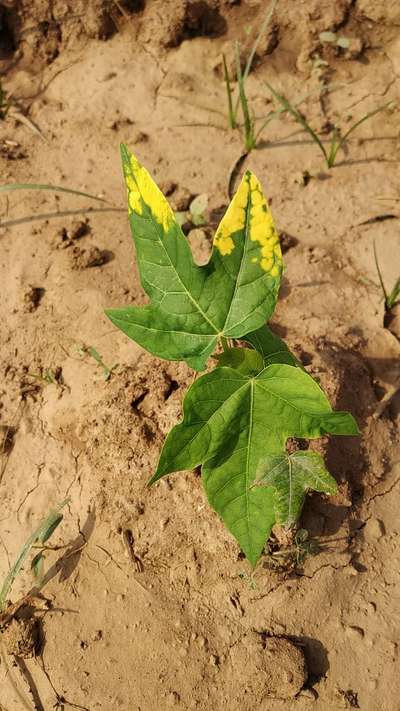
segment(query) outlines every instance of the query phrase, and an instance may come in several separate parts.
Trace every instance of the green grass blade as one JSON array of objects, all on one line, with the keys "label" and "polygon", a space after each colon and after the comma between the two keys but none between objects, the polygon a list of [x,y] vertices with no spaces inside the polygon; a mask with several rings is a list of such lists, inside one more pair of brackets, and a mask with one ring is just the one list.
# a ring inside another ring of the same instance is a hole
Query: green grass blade
[{"label": "green grass blade", "polygon": [[377,271],[382,291],[384,295],[385,305],[386,309],[388,306],[388,296],[383,280],[382,274],[379,265],[378,261],[376,247],[376,243],[374,239],[373,244],[373,246],[374,258]]},{"label": "green grass blade", "polygon": [[390,101],[383,105],[379,107],[373,111],[365,115],[358,121],[354,124],[350,128],[340,139],[340,146],[342,146],[345,141],[351,133],[363,123],[370,118],[387,108],[391,105],[393,106],[394,101]]},{"label": "green grass blade", "polygon": [[251,70],[251,69],[257,49],[262,37],[270,22],[278,2],[278,0],[273,0],[268,11],[263,23],[253,45],[247,61],[245,67],[243,74],[243,79],[245,82]]},{"label": "green grass blade", "polygon": [[286,113],[286,109],[282,107],[276,111],[271,111],[269,114],[266,118],[264,122],[260,127],[255,135],[255,142],[257,143],[259,137],[268,124],[273,120],[277,118],[278,118],[285,113]]},{"label": "green grass blade", "polygon": [[244,123],[245,145],[247,151],[251,150],[255,145],[253,127],[253,125],[249,110],[248,103],[245,91],[245,84],[241,69],[240,58],[240,49],[239,42],[235,44],[237,76],[239,89],[239,97],[242,110]]},{"label": "green grass blade", "polygon": [[108,202],[103,198],[101,198],[92,194],[77,190],[49,184],[21,183],[10,183],[12,184],[0,185],[0,192],[5,192],[19,190],[46,190],[56,192],[62,192],[89,198],[102,202]]},{"label": "green grass blade", "polygon": [[341,144],[340,133],[335,125],[333,130],[328,158],[327,162],[329,168],[333,166],[335,162],[336,156]]},{"label": "green grass blade", "polygon": [[233,100],[231,83],[229,78],[225,54],[222,54],[224,74],[224,79],[226,87],[227,94],[228,108],[228,113],[229,125],[231,129],[235,129],[237,126],[236,117],[236,113],[233,107]]},{"label": "green grass blade", "polygon": [[304,129],[312,138],[319,147],[324,156],[325,160],[328,166],[328,155],[325,148],[322,143],[320,139],[316,133],[307,122],[303,117],[300,112],[295,109],[285,97],[277,92],[269,83],[265,82],[267,87],[273,95],[285,110],[291,114],[295,119]]},{"label": "green grass blade", "polygon": [[[260,117],[256,119],[254,123],[257,121],[264,120],[264,122],[258,130],[255,136],[256,144],[259,137],[264,129],[271,121],[287,112],[287,109],[282,106],[276,111],[270,111],[266,117]],[[292,105],[296,109],[301,104],[308,98],[314,94],[320,93],[320,87],[318,90],[314,90],[306,93],[299,97],[297,101]],[[332,84],[328,87],[334,91],[342,85],[336,85]]]},{"label": "green grass blade", "polygon": [[388,308],[388,309],[392,309],[400,298],[400,277],[399,277],[396,282],[392,290],[388,296],[386,301]]},{"label": "green grass blade", "polygon": [[38,541],[42,543],[46,541],[53,532],[62,519],[61,510],[69,501],[69,499],[65,499],[44,519],[23,545],[15,562],[4,580],[0,593],[0,613],[4,610],[12,585],[22,568],[32,548]]},{"label": "green grass blade", "polygon": [[[243,74],[243,82],[245,83],[249,74],[251,70],[255,55],[259,44],[262,38],[263,34],[268,26],[270,22],[278,2],[278,0],[272,0],[271,4],[263,23],[252,47],[246,63],[245,68]],[[237,114],[238,107],[241,100],[239,94],[236,104],[235,110],[235,114]]]}]

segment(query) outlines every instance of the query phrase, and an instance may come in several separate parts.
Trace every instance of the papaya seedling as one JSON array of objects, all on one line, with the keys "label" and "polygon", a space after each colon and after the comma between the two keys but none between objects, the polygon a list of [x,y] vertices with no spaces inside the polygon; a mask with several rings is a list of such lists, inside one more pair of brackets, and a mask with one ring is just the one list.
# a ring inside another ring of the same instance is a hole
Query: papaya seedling
[{"label": "papaya seedling", "polygon": [[[146,170],[123,145],[122,160],[128,195],[128,209],[142,285],[150,300],[144,307],[129,306],[105,311],[111,321],[129,337],[157,357],[185,362],[196,371],[204,371],[211,355],[217,350],[217,366],[197,378],[188,390],[183,403],[183,420],[171,430],[165,441],[156,470],[148,484],[153,484],[166,474],[202,466],[202,480],[209,503],[221,517],[254,567],[275,524],[289,528],[295,525],[299,517],[306,492],[311,489],[327,493],[335,493],[336,483],[325,467],[321,456],[310,451],[288,455],[285,444],[290,437],[313,439],[329,434],[358,435],[358,427],[350,413],[334,411],[319,385],[303,368],[282,340],[265,325],[276,307],[283,268],[279,239],[269,207],[260,183],[252,172],[246,172],[214,236],[212,254],[207,265],[199,266],[194,262],[189,245],[168,203]],[[244,341],[243,347],[231,346],[231,339]]]}]

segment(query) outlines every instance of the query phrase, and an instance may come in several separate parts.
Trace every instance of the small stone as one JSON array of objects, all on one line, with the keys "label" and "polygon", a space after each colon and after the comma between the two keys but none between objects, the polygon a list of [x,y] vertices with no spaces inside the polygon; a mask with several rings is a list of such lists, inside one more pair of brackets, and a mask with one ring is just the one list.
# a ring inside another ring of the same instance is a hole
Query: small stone
[{"label": "small stone", "polygon": [[371,518],[367,521],[363,531],[363,535],[365,540],[370,543],[374,543],[385,535],[385,530],[383,522],[380,519]]},{"label": "small stone", "polygon": [[231,649],[230,653],[234,675],[245,668],[248,672],[246,684],[249,693],[258,694],[261,682],[264,695],[271,698],[288,699],[294,698],[302,690],[307,678],[307,669],[303,651],[291,641],[282,637],[269,637],[265,639],[257,633],[247,633],[240,642]]},{"label": "small stone", "polygon": [[310,173],[306,170],[303,171],[294,173],[292,177],[293,183],[296,184],[300,185],[302,187],[306,187],[310,181],[311,177]]},{"label": "small stone", "polygon": [[38,307],[43,296],[45,292],[43,288],[30,285],[24,294],[24,310],[27,312],[34,312]]},{"label": "small stone", "polygon": [[180,696],[176,691],[172,691],[168,694],[167,699],[167,704],[171,706],[179,704],[180,700]]},{"label": "small stone", "polygon": [[177,184],[171,180],[162,181],[159,185],[161,192],[167,197],[171,196],[175,191],[177,188]]},{"label": "small stone", "polygon": [[178,187],[174,193],[172,198],[170,202],[172,209],[176,212],[182,212],[187,211],[193,198],[192,192],[185,187]]},{"label": "small stone", "polygon": [[364,638],[364,630],[361,628],[357,626],[350,626],[346,627],[345,632],[346,636],[353,640],[359,640]]},{"label": "small stone", "polygon": [[209,660],[210,665],[215,667],[218,666],[219,662],[219,660],[218,656],[211,654]]},{"label": "small stone", "polygon": [[68,247],[72,245],[74,241],[78,240],[87,235],[90,234],[91,230],[89,220],[74,220],[69,227],[63,227],[59,230],[58,235],[57,248],[64,248]]},{"label": "small stone", "polygon": [[73,251],[73,268],[79,270],[101,266],[107,263],[111,258],[111,254],[105,250],[100,250],[97,246],[93,246],[86,249],[82,249],[76,246]]},{"label": "small stone", "polygon": [[206,231],[200,228],[194,228],[196,229],[191,229],[188,235],[188,239],[196,264],[201,266],[205,264],[209,261],[211,250],[211,244],[209,239],[208,239]]},{"label": "small stone", "polygon": [[0,638],[8,654],[16,657],[29,658],[35,655],[39,641],[37,621],[33,619],[20,619],[12,618],[10,622],[5,628],[1,630]]},{"label": "small stone", "polygon": [[364,41],[360,38],[357,37],[353,38],[348,38],[348,45],[345,52],[346,57],[352,59],[356,59],[360,57],[363,53],[364,49]]},{"label": "small stone", "polygon": [[298,696],[302,698],[307,699],[311,701],[314,701],[318,699],[318,695],[315,689],[311,688],[309,689],[305,689],[300,692]]},{"label": "small stone", "polygon": [[144,143],[148,142],[149,138],[148,134],[140,130],[136,130],[138,131],[134,131],[131,137],[131,140],[133,144],[137,144]]}]

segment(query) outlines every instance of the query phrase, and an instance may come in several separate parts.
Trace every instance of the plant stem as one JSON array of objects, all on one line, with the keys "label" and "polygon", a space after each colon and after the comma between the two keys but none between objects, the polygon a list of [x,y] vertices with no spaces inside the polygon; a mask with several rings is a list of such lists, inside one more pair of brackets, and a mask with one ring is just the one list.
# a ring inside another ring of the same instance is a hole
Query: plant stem
[{"label": "plant stem", "polygon": [[228,339],[222,336],[221,339],[221,344],[223,348],[224,352],[230,351],[229,350],[229,346]]},{"label": "plant stem", "polygon": [[333,167],[336,157],[338,150],[342,147],[344,143],[352,132],[357,128],[364,122],[375,115],[387,108],[391,105],[393,105],[393,101],[390,101],[382,106],[365,115],[354,124],[350,128],[342,137],[339,137],[339,139],[332,149],[328,159],[328,168]]},{"label": "plant stem", "polygon": [[[277,4],[279,0],[272,0],[271,4],[264,21],[257,36],[253,45],[246,63],[245,68],[243,74],[243,83],[245,83],[250,72],[252,67],[257,48],[267,27],[271,20]],[[239,95],[236,102],[235,113],[237,115],[238,106],[241,100]]]},{"label": "plant stem", "polygon": [[325,148],[320,139],[316,133],[307,122],[299,111],[296,110],[284,96],[279,94],[271,85],[266,82],[266,85],[275,98],[276,98],[284,109],[292,115],[295,119],[313,139],[319,147],[323,155],[328,168],[332,166],[329,165],[329,157]]},{"label": "plant stem", "polygon": [[235,46],[236,59],[237,77],[239,89],[239,97],[243,114],[245,139],[245,147],[247,152],[251,151],[255,146],[255,141],[253,127],[253,122],[250,115],[245,89],[245,82],[244,77],[242,74],[240,59],[240,47],[238,41]]},{"label": "plant stem", "polygon": [[5,608],[7,599],[12,586],[15,579],[19,573],[34,544],[38,541],[45,542],[60,522],[62,518],[60,511],[71,500],[67,498],[63,501],[43,520],[35,531],[30,536],[22,547],[13,566],[9,571],[3,582],[0,592],[0,614]]},{"label": "plant stem", "polygon": [[228,104],[228,111],[229,127],[234,130],[237,126],[236,113],[233,108],[232,89],[228,73],[225,54],[222,54],[223,62],[224,75],[224,79],[226,87]]}]

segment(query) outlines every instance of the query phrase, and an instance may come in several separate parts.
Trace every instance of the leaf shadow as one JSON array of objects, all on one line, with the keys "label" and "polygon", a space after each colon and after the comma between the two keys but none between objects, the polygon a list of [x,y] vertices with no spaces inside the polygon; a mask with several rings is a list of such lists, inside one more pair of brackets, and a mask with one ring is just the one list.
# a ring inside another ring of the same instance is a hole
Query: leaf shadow
[{"label": "leaf shadow", "polygon": [[77,537],[70,543],[65,551],[48,570],[42,582],[42,586],[46,585],[49,581],[56,577],[60,573],[59,582],[64,582],[71,576],[79,564],[83,549],[88,542],[94,530],[96,519],[96,514],[94,508],[88,515]]},{"label": "leaf shadow", "polygon": [[360,436],[330,436],[325,448],[324,455],[328,469],[338,482],[340,492],[336,499],[329,499],[314,494],[307,498],[302,517],[302,524],[311,535],[323,537],[337,533],[347,521],[355,507],[362,502],[369,469],[369,463],[365,443],[370,435],[369,419],[376,405],[376,396],[372,383],[370,370],[365,358],[357,350],[347,350],[334,343],[325,341],[321,354],[327,373],[333,372],[335,383],[335,409],[349,411],[355,418],[361,432]]},{"label": "leaf shadow", "polygon": [[320,641],[314,638],[305,636],[290,636],[287,637],[297,645],[302,648],[306,661],[308,672],[308,678],[304,688],[311,688],[318,682],[325,677],[330,668],[327,649],[325,647]]}]

